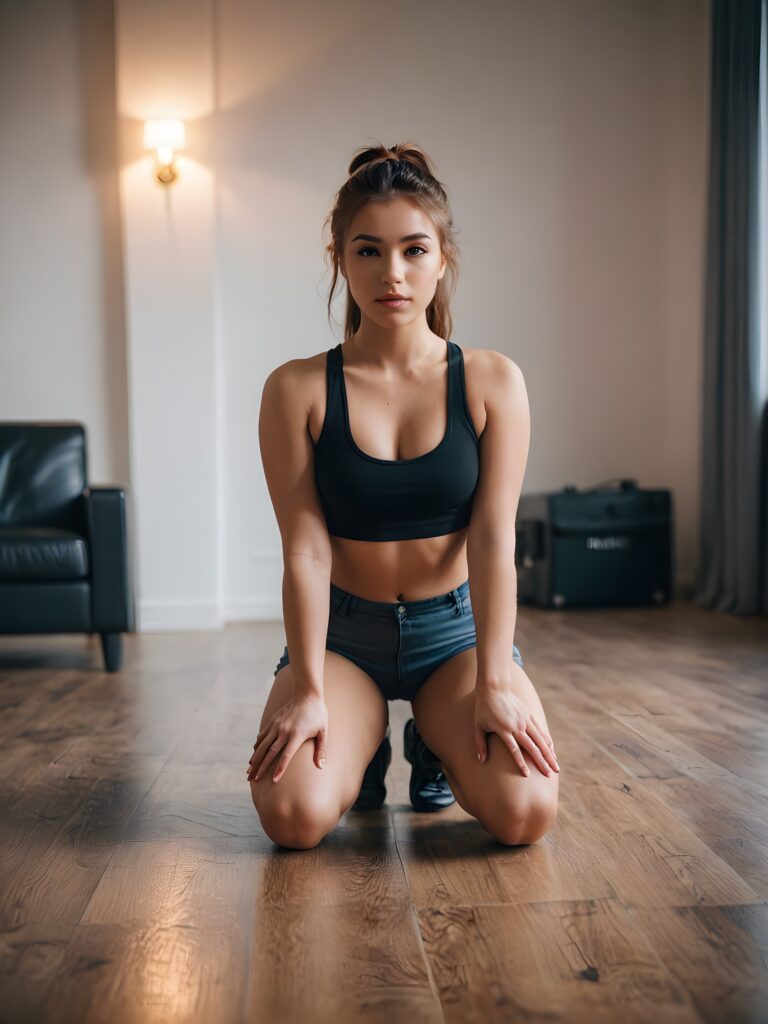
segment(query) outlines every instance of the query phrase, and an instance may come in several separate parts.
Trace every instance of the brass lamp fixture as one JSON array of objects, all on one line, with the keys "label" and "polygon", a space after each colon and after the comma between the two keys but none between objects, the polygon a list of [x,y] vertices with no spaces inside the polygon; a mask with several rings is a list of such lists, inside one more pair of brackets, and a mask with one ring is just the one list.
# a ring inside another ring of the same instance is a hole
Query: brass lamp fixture
[{"label": "brass lamp fixture", "polygon": [[179,120],[147,120],[144,126],[144,145],[146,149],[156,151],[156,177],[162,184],[169,184],[177,178],[178,172],[174,162],[174,155],[176,151],[184,148],[185,142],[185,127],[183,122]]}]

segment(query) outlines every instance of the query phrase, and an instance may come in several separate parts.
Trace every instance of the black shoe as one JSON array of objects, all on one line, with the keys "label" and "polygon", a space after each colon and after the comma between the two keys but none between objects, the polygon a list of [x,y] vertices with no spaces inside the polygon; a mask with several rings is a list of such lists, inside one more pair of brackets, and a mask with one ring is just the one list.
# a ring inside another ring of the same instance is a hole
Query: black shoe
[{"label": "black shoe", "polygon": [[404,732],[404,752],[406,759],[412,766],[409,788],[410,801],[415,810],[422,812],[438,811],[447,807],[454,803],[455,799],[438,758],[428,748],[417,730],[414,719],[406,721]]},{"label": "black shoe", "polygon": [[384,779],[391,760],[392,753],[390,739],[390,729],[388,726],[385,736],[365,772],[359,795],[356,801],[349,810],[360,811],[380,808],[386,799],[386,787],[384,783]]}]

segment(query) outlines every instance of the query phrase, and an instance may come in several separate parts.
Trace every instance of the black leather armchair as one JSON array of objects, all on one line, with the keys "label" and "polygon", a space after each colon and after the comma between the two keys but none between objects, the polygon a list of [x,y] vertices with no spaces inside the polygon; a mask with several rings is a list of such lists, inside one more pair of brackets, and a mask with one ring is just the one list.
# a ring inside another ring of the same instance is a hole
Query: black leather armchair
[{"label": "black leather armchair", "polygon": [[132,575],[131,511],[128,492],[122,487],[88,487],[85,426],[76,422],[0,422],[0,634],[100,633],[106,669],[111,672],[119,671],[122,661],[122,632],[134,632],[135,614]]}]

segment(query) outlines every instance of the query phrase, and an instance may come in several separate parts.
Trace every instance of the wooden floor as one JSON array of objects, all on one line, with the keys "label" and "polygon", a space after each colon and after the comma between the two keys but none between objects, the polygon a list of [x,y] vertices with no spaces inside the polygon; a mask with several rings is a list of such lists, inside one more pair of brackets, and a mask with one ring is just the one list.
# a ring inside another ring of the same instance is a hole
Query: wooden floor
[{"label": "wooden floor", "polygon": [[410,810],[401,736],[409,704],[390,704],[393,743],[388,802],[380,812],[348,813],[320,845],[309,851],[284,851],[264,835],[252,804],[244,772],[284,635],[280,624],[241,624],[218,633],[128,636],[122,674],[103,674],[98,637],[0,637],[0,1021],[5,1022],[206,1022],[285,1021],[490,1022],[768,1021],[768,621],[700,611],[679,603],[667,609],[557,612],[520,608],[515,639],[546,709],[561,767],[559,815],[551,832],[530,847],[506,847],[493,839],[457,805],[433,816]]}]

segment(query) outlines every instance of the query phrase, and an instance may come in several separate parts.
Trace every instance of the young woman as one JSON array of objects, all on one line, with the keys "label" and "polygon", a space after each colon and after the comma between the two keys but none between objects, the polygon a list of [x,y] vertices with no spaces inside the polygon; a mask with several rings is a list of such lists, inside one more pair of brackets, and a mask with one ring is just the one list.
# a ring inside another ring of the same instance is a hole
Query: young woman
[{"label": "young woman", "polygon": [[262,461],[282,540],[284,567],[282,594],[287,645],[278,664],[246,775],[264,831],[280,846],[314,847],[348,810],[379,806],[385,797],[384,777],[390,758],[388,700],[410,700],[413,716],[406,724],[404,747],[412,768],[409,796],[417,810],[436,810],[456,801],[492,835],[506,844],[533,843],[556,817],[559,767],[544,710],[513,640],[516,615],[515,520],[528,454],[531,421],[523,375],[516,363],[495,350],[465,348],[453,342],[449,302],[458,269],[458,250],[447,195],[420,146],[405,144],[358,151],[330,215],[331,304],[339,273],[348,283],[344,342],[313,357],[288,360],[269,375],[262,393],[259,428]]}]

